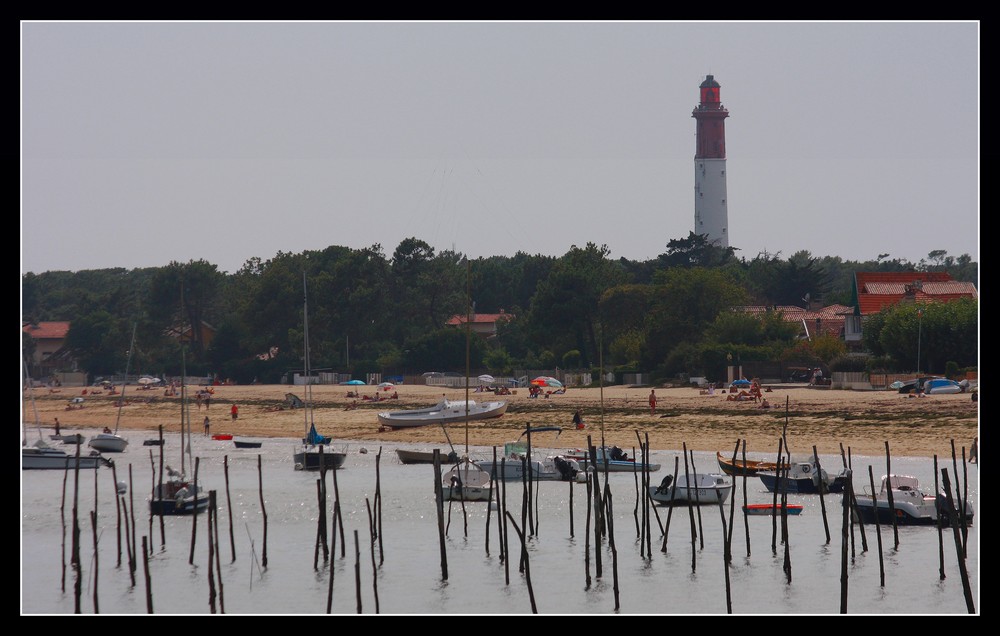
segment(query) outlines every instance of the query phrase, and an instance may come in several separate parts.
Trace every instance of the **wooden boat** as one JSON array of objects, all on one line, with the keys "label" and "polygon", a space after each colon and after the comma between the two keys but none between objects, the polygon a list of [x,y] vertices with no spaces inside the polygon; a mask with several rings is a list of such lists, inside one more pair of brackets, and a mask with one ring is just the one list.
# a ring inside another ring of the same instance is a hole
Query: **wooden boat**
[{"label": "wooden boat", "polygon": [[155,439],[147,439],[143,441],[143,446],[159,446],[163,445],[164,440],[157,438]]},{"label": "wooden boat", "polygon": [[780,504],[766,503],[768,504],[750,504],[743,507],[743,511],[750,516],[764,516],[781,515],[784,508],[785,513],[789,515],[799,515],[803,510],[803,506],[799,504],[787,504],[783,506]]},{"label": "wooden boat", "polygon": [[449,400],[445,399],[428,408],[395,411],[378,413],[377,417],[380,425],[392,429],[408,428],[438,424],[444,425],[451,423],[480,420],[501,417],[506,411],[509,404],[505,401],[501,401],[477,403],[473,400]]},{"label": "wooden boat", "polygon": [[[425,451],[401,449],[396,449],[396,454],[402,464],[433,464],[433,450],[429,451]],[[458,460],[458,454],[451,450],[448,454],[440,453],[440,461],[444,464],[455,464]]]},{"label": "wooden boat", "polygon": [[692,475],[680,474],[677,478],[677,482],[673,484],[673,475],[666,475],[659,486],[649,486],[649,496],[657,503],[663,505],[702,505],[715,504],[726,501],[733,488],[733,481],[720,473],[711,473],[705,474],[697,473]]},{"label": "wooden boat", "polygon": [[[869,486],[864,486],[864,492],[856,494],[857,504],[856,516],[864,523],[874,524],[877,516],[878,524],[891,525],[894,511],[896,525],[934,525],[939,522],[943,528],[951,524],[946,495],[942,492],[935,494],[928,494],[923,492],[916,477],[896,474],[889,476],[883,476],[879,492],[873,496]],[[971,526],[974,515],[972,505],[965,501],[965,522]],[[891,487],[893,502],[891,510],[889,505],[888,494],[889,487]],[[961,510],[953,510],[952,512],[961,515]]]},{"label": "wooden boat", "polygon": [[60,436],[60,440],[61,440],[63,444],[78,445],[82,444],[86,439],[84,435],[78,433],[74,434],[64,434]]},{"label": "wooden boat", "polygon": [[[741,457],[734,462],[731,457],[726,457],[722,453],[717,451],[717,459],[721,470],[726,474],[732,476],[755,476],[762,471],[776,471],[778,467],[777,463],[771,461],[749,460],[744,461]],[[788,468],[787,462],[781,465],[783,470]]]},{"label": "wooden boat", "polygon": [[263,445],[261,441],[238,440],[233,439],[236,448],[259,448]]}]

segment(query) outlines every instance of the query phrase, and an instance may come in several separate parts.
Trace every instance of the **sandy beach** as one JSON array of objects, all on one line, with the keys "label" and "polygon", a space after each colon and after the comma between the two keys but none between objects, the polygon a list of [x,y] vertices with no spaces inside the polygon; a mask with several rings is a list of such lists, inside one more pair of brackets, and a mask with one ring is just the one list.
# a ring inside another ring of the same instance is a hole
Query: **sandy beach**
[{"label": "sandy beach", "polygon": [[[469,398],[478,401],[509,400],[508,412],[500,418],[448,426],[448,434],[455,446],[498,446],[519,436],[526,426],[561,426],[557,445],[570,448],[585,446],[589,435],[599,445],[603,433],[606,442],[630,449],[647,438],[653,450],[679,450],[685,443],[690,450],[732,453],[738,440],[745,440],[748,456],[776,454],[781,431],[787,424],[787,438],[793,453],[804,453],[839,454],[842,449],[858,455],[884,455],[887,441],[892,455],[951,457],[953,441],[959,457],[979,435],[979,405],[967,394],[909,397],[893,391],[854,391],[777,386],[764,394],[773,408],[761,409],[757,403],[727,401],[725,394],[707,395],[695,388],[656,388],[657,408],[652,414],[648,405],[649,387],[568,388],[566,393],[531,399],[524,388],[507,397],[470,391]],[[160,425],[167,433],[181,430],[181,397],[165,397],[163,388],[149,389],[127,386],[122,407],[118,406],[119,395],[97,394],[82,388],[36,389],[24,392],[22,406],[28,443],[37,437],[36,416],[46,440],[58,417],[63,432],[110,427],[154,437]],[[341,442],[377,445],[378,441],[448,446],[442,426],[379,431],[377,412],[430,406],[443,397],[465,399],[465,388],[397,385],[398,398],[375,402],[347,397],[348,389],[359,388],[362,396],[374,396],[377,387],[313,386],[313,419],[319,433]],[[303,436],[306,431],[304,410],[291,408],[285,394],[303,395],[303,386],[270,385],[216,386],[208,407],[188,401],[193,433],[202,434],[205,415],[210,418],[211,432],[263,438]],[[571,422],[576,409],[580,409],[586,428],[578,431]],[[231,418],[231,405],[238,405],[238,419]],[[70,405],[74,397],[83,397],[82,404]],[[201,387],[188,386],[190,397]]]}]

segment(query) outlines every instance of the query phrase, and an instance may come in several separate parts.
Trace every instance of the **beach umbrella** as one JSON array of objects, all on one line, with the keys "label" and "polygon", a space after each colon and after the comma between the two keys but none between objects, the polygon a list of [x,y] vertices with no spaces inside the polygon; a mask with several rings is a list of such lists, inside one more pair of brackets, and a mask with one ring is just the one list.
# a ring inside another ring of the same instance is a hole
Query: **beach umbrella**
[{"label": "beach umbrella", "polygon": [[751,382],[747,380],[743,379],[737,379],[739,380],[734,380],[731,384],[732,387],[747,387],[751,386]]},{"label": "beach umbrella", "polygon": [[359,380],[351,380],[343,383],[341,384],[348,385],[363,385],[367,384],[363,381]]},{"label": "beach umbrella", "polygon": [[540,376],[532,380],[531,384],[541,387],[562,388],[563,384],[555,378],[548,376]]},{"label": "beach umbrella", "polygon": [[390,382],[383,382],[379,384],[378,383],[378,388],[382,388],[384,391],[388,391],[390,389],[394,388],[394,384]]},{"label": "beach umbrella", "polygon": [[147,385],[156,384],[162,381],[158,378],[145,376],[138,379],[138,383],[141,385]]},{"label": "beach umbrella", "polygon": [[482,383],[487,384],[491,384],[495,382],[495,378],[491,375],[486,374],[478,376],[478,380]]}]

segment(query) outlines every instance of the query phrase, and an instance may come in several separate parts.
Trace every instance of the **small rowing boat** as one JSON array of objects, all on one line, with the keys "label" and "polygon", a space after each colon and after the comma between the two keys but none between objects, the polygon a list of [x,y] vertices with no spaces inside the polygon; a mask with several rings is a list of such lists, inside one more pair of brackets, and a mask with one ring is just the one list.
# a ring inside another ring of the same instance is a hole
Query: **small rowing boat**
[{"label": "small rowing boat", "polygon": [[781,515],[783,507],[786,514],[791,515],[798,515],[803,511],[803,506],[799,504],[787,504],[783,506],[780,504],[750,504],[743,507],[743,511],[748,515],[753,516],[771,516],[776,514]]}]

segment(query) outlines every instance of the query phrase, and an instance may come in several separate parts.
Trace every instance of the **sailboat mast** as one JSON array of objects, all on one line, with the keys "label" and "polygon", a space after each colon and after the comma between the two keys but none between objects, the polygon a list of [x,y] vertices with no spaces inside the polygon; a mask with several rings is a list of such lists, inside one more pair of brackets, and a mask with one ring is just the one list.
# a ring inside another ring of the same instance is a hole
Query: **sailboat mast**
[{"label": "sailboat mast", "polygon": [[469,452],[469,395],[470,365],[471,315],[471,264],[466,256],[467,274],[467,299],[466,340],[465,407],[465,452],[467,456]]},{"label": "sailboat mast", "polygon": [[124,381],[123,379],[122,392],[119,401],[119,406],[116,419],[115,435],[118,435],[121,414],[124,401],[125,394],[132,356],[134,349],[135,336],[137,323],[134,323],[127,360]]},{"label": "sailboat mast", "polygon": [[306,278],[306,274],[303,270],[303,282],[304,304],[303,316],[304,334],[304,395],[305,399],[304,418],[304,435],[308,438],[310,421],[309,421],[311,397],[309,355],[308,309]]}]

